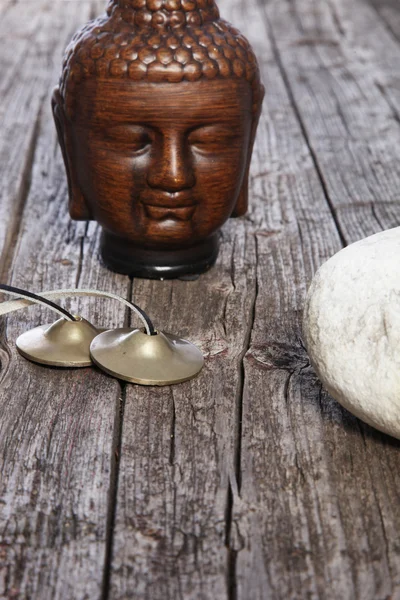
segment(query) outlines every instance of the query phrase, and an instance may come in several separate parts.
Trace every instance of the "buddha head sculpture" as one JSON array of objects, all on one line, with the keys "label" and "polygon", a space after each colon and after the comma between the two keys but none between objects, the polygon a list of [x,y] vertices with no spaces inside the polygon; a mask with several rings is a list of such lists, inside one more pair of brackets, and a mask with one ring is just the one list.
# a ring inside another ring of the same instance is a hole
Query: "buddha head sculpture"
[{"label": "buddha head sculpture", "polygon": [[198,274],[206,270],[214,263],[218,253],[218,230],[230,216],[243,216],[247,210],[249,166],[264,93],[255,56],[247,40],[227,22],[219,18],[219,12],[214,0],[111,0],[106,14],[92,21],[76,34],[66,51],[60,84],[53,94],[53,111],[68,177],[71,215],[73,219],[96,219],[103,228],[101,246],[103,261],[112,269],[129,275],[164,278]]}]

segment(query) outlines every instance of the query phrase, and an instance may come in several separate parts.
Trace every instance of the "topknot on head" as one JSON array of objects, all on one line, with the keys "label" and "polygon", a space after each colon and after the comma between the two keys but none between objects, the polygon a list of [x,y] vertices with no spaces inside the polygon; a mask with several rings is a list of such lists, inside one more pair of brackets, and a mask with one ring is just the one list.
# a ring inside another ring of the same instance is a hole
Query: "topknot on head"
[{"label": "topknot on head", "polygon": [[214,0],[111,0],[108,7],[107,12],[108,16],[118,15],[126,22],[139,28],[151,28],[160,29],[169,28],[173,29],[188,26],[200,26],[208,21],[216,21],[219,17],[219,12]]}]

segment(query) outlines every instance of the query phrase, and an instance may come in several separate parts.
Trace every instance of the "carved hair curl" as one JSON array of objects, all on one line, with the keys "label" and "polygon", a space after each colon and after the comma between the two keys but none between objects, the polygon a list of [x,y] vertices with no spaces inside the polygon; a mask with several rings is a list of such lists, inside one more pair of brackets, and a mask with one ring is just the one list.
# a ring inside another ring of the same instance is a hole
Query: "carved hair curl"
[{"label": "carved hair curl", "polygon": [[76,86],[86,78],[113,79],[129,79],[134,81],[167,82],[195,81],[204,78],[245,78],[253,88],[253,105],[257,110],[263,92],[256,58],[247,39],[227,22],[219,18],[219,12],[214,0],[111,0],[106,14],[90,22],[75,35],[65,53],[60,84],[60,92],[68,111],[71,107]]}]

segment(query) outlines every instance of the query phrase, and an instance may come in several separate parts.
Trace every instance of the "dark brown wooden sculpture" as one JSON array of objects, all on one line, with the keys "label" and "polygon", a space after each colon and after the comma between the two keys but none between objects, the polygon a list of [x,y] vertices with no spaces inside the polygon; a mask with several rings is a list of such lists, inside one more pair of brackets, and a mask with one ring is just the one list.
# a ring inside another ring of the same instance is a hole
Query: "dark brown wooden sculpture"
[{"label": "dark brown wooden sculpture", "polygon": [[229,217],[246,214],[248,198],[248,176],[252,150],[264,92],[255,56],[247,40],[228,23],[220,19],[214,0],[111,0],[106,15],[91,22],[76,34],[66,52],[60,85],[53,94],[53,110],[69,182],[70,214],[73,219],[96,219],[103,228],[101,250],[104,263],[113,270],[136,276],[167,278],[202,273],[215,262],[218,252],[218,230]]}]

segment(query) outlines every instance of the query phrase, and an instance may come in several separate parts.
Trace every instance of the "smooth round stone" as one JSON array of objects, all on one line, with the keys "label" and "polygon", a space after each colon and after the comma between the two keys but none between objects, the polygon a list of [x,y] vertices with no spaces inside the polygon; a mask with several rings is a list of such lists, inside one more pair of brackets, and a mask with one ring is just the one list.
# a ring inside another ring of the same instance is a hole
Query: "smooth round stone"
[{"label": "smooth round stone", "polygon": [[327,391],[348,410],[367,423],[382,431],[400,439],[400,227],[372,236],[345,248],[325,263],[318,271],[312,283],[306,302],[303,325],[304,338],[311,362]]}]

